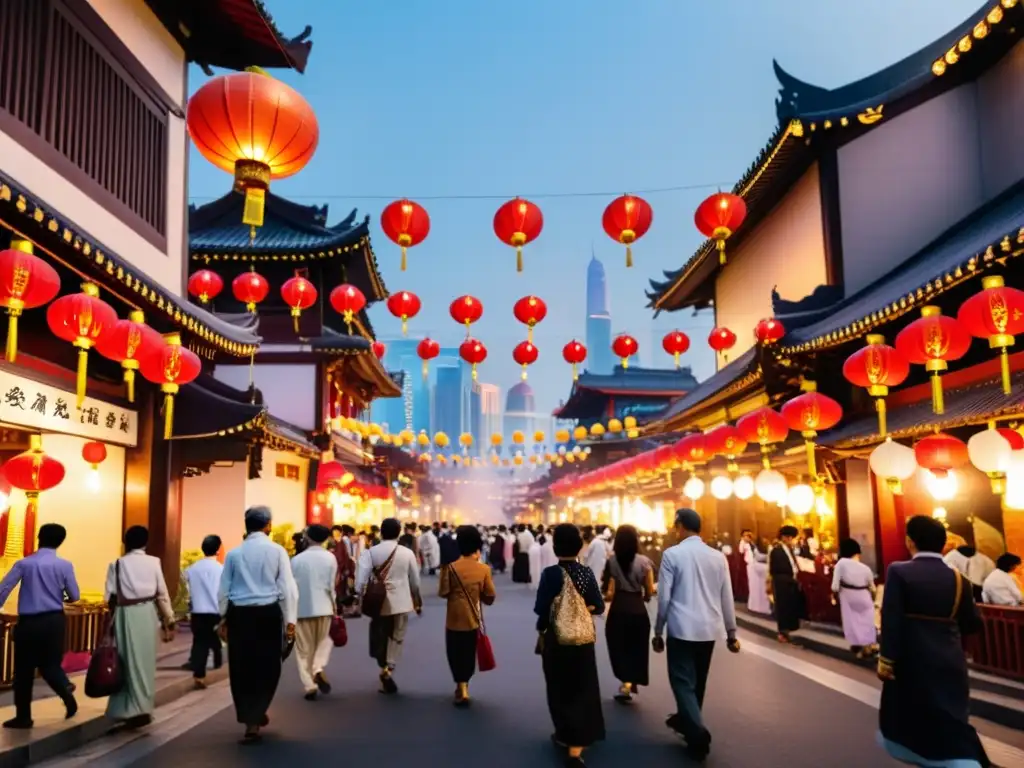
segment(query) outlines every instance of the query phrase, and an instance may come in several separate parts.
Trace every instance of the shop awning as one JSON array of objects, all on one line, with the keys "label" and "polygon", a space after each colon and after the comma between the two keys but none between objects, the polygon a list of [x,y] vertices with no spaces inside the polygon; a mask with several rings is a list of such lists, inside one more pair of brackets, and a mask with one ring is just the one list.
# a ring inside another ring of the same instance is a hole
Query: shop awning
[{"label": "shop awning", "polygon": [[173,439],[192,439],[229,436],[258,430],[266,423],[267,415],[264,405],[251,402],[250,393],[232,388],[207,374],[203,374],[192,383],[182,387],[176,397]]}]

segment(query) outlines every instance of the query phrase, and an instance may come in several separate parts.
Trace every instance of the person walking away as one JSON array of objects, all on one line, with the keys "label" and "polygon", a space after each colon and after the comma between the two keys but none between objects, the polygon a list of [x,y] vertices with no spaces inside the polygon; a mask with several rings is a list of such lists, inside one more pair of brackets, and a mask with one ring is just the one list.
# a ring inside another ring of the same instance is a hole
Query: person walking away
[{"label": "person walking away", "polygon": [[298,592],[295,653],[299,675],[307,700],[316,700],[318,692],[329,695],[331,688],[324,671],[328,664],[333,643],[330,637],[331,622],[336,613],[335,590],[338,574],[338,563],[335,555],[327,551],[323,546],[331,533],[324,525],[311,525],[306,533],[312,545],[291,560],[291,568]]},{"label": "person walking away", "polygon": [[447,522],[441,524],[441,534],[438,540],[440,551],[440,564],[442,567],[447,566],[455,562],[460,557],[458,547],[452,532],[449,528]]},{"label": "person walking away", "polygon": [[0,608],[5,603],[15,587],[21,584],[18,600],[18,620],[13,630],[14,650],[14,691],[15,717],[3,723],[3,727],[10,729],[28,729],[33,727],[32,698],[36,670],[65,705],[67,719],[74,717],[78,709],[73,686],[61,666],[65,631],[64,602],[78,602],[80,595],[72,563],[57,556],[57,550],[66,538],[66,529],[60,525],[49,523],[41,526],[38,533],[38,548],[36,552],[15,562],[0,584]]},{"label": "person walking away", "polygon": [[537,592],[534,610],[537,616],[538,648],[542,657],[548,707],[555,728],[552,741],[567,752],[566,767],[583,767],[582,750],[605,738],[605,732],[595,652],[596,634],[592,616],[603,614],[604,604],[599,586],[591,570],[576,561],[582,546],[582,538],[576,526],[566,523],[553,528],[553,548],[559,561],[542,572]]},{"label": "person walking away", "polygon": [[744,529],[741,534],[741,539],[739,545],[739,552],[743,556],[746,567],[748,586],[748,610],[755,613],[766,614],[771,614],[771,606],[768,599],[765,585],[766,577],[766,564],[767,556],[759,550],[753,532],[749,529]]},{"label": "person walking away", "polygon": [[542,563],[542,552],[548,538],[543,525],[537,528],[537,535],[530,547],[528,551],[529,569],[529,582],[535,590],[539,583],[541,573],[545,567]]},{"label": "person walking away", "polygon": [[160,559],[145,552],[149,537],[148,529],[142,526],[131,526],[124,535],[125,555],[109,565],[106,581],[105,596],[113,612],[114,629],[124,677],[123,686],[119,692],[109,697],[106,712],[107,718],[122,722],[130,729],[150,724],[155,704],[156,653],[158,642],[158,624],[163,624],[162,638],[165,643],[173,639],[174,615]]},{"label": "person walking away", "polygon": [[861,561],[861,549],[859,543],[852,539],[845,539],[840,544],[840,559],[836,564],[833,571],[832,590],[839,600],[844,637],[858,658],[865,658],[876,652],[877,634],[875,622],[875,599],[876,591],[874,575],[870,568]]},{"label": "person walking away", "polygon": [[506,559],[505,554],[507,530],[506,525],[500,525],[493,537],[489,552],[489,560],[491,568],[493,572],[503,574],[506,570]]},{"label": "person walking away", "polygon": [[246,539],[226,555],[219,592],[219,607],[223,617],[222,636],[228,644],[229,680],[237,721],[245,727],[242,743],[255,743],[261,739],[261,729],[269,724],[268,710],[276,692],[281,675],[283,639],[295,639],[298,592],[287,551],[271,540],[272,514],[267,506],[254,506],[245,511]]},{"label": "person walking away", "polygon": [[504,535],[504,560],[506,569],[511,569],[514,562],[514,554],[516,534],[516,525],[508,526],[508,528]]},{"label": "person walking away", "polygon": [[189,667],[193,674],[194,686],[198,689],[204,689],[208,659],[212,652],[214,669],[222,667],[222,643],[217,631],[221,621],[218,593],[223,567],[217,558],[222,546],[220,536],[210,535],[203,539],[201,547],[204,557],[185,570],[184,579],[189,591],[190,625],[192,640]]},{"label": "person walking away", "polygon": [[415,523],[407,523],[404,532],[399,539],[399,544],[411,550],[419,562],[419,556],[418,552],[416,531],[417,527]]},{"label": "person walking away", "polygon": [[356,562],[351,553],[350,539],[341,538],[332,552],[336,562],[336,585],[335,592],[337,609],[343,616],[357,618],[360,614],[359,606],[354,593],[353,586],[356,570]]},{"label": "person walking away", "polygon": [[1022,604],[1022,592],[1014,574],[1020,571],[1022,561],[1020,557],[1011,553],[1004,553],[997,558],[995,570],[984,580],[982,602],[993,605],[1017,607]]},{"label": "person walking away", "polygon": [[651,628],[647,605],[654,593],[654,575],[651,560],[638,552],[640,548],[639,534],[634,526],[625,525],[618,528],[615,535],[613,556],[608,562],[608,592],[605,602],[610,604],[606,624],[606,639],[613,673],[622,685],[614,699],[620,703],[629,703],[639,686],[649,686],[649,643]]},{"label": "person walking away", "polygon": [[516,537],[514,557],[512,571],[512,581],[518,583],[530,583],[530,567],[529,552],[534,543],[534,537],[525,524],[519,524],[518,533]]},{"label": "person walking away", "polygon": [[965,544],[954,549],[944,556],[944,561],[948,566],[957,570],[966,578],[970,585],[975,603],[982,601],[982,590],[985,579],[995,570],[995,563],[986,555],[977,551],[975,547]]},{"label": "person walking away", "polygon": [[899,761],[924,766],[955,766],[959,768],[983,768],[991,765],[978,735],[969,721],[969,689],[967,664],[962,645],[962,633],[975,632],[981,626],[968,580],[957,570],[945,566],[941,554],[947,534],[942,523],[929,516],[914,516],[906,522],[906,545],[913,559],[889,565],[883,596],[881,648],[877,673],[883,684],[879,717],[881,742],[889,754]]},{"label": "person walking away", "polygon": [[803,612],[803,597],[797,577],[799,570],[792,546],[798,532],[795,526],[787,525],[780,528],[778,543],[772,548],[769,558],[769,593],[773,596],[779,642],[788,643],[790,632],[798,629]]},{"label": "person walking away", "polygon": [[440,546],[436,534],[432,528],[425,527],[421,534],[419,542],[422,559],[424,568],[430,576],[435,575],[440,564]]},{"label": "person walking away", "polygon": [[397,540],[402,529],[398,519],[390,518],[383,521],[380,528],[382,539],[381,543],[363,552],[358,563],[355,590],[356,594],[362,594],[372,578],[385,585],[387,595],[379,616],[371,616],[369,631],[369,644],[370,656],[375,659],[380,670],[381,692],[388,694],[397,694],[398,688],[394,680],[394,673],[400,658],[410,612],[422,613],[419,571],[415,557],[411,551],[398,545]]},{"label": "person walking away", "polygon": [[482,624],[482,605],[492,605],[497,597],[490,568],[479,560],[483,542],[479,532],[474,526],[460,526],[457,530],[456,539],[461,555],[459,560],[442,570],[439,585],[439,596],[447,600],[445,644],[448,663],[456,688],[454,703],[461,708],[470,704],[469,683],[476,669],[477,636]]},{"label": "person walking away", "polygon": [[702,709],[708,675],[716,641],[726,638],[728,650],[735,653],[741,648],[736,636],[735,608],[730,573],[725,555],[704,543],[700,537],[701,518],[695,510],[683,508],[676,511],[675,528],[680,542],[664,551],[658,579],[658,610],[652,647],[659,654],[667,649],[662,635],[668,627],[667,656],[669,680],[677,705],[677,713],[669,717],[666,724],[685,738],[690,756],[702,761],[710,751],[711,735],[703,722]]},{"label": "person walking away", "polygon": [[593,572],[598,585],[603,584],[605,570],[611,551],[611,531],[606,527],[602,527],[600,531],[590,545],[584,562]]}]

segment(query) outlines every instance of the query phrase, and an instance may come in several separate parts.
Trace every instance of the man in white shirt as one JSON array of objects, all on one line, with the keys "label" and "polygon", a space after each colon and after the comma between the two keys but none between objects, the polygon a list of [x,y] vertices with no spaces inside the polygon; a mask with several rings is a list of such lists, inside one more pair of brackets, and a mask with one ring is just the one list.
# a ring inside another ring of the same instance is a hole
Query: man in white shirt
[{"label": "man in white shirt", "polygon": [[283,640],[293,641],[295,637],[298,593],[286,550],[271,540],[271,510],[264,506],[254,506],[245,512],[246,537],[240,546],[230,551],[226,556],[219,592],[219,606],[225,621],[222,627],[228,643],[230,685],[238,722],[246,726],[244,742],[259,741],[261,729],[269,723],[267,712],[276,692],[282,668]]},{"label": "man in white shirt", "polygon": [[414,610],[419,614],[422,608],[419,567],[415,554],[410,549],[397,545],[402,525],[397,519],[391,518],[383,520],[380,530],[382,542],[364,551],[359,557],[354,594],[361,595],[372,579],[384,582],[387,596],[379,616],[371,618],[369,630],[370,653],[377,661],[380,671],[381,691],[387,694],[395,694],[399,690],[392,676],[400,658],[409,615]]},{"label": "man in white shirt", "polygon": [[701,761],[710,751],[711,735],[703,723],[701,710],[714,646],[717,640],[727,638],[728,650],[739,652],[731,581],[727,561],[721,552],[706,545],[700,538],[701,518],[695,510],[683,508],[676,511],[675,527],[681,542],[664,552],[659,573],[658,592],[658,612],[652,645],[655,652],[661,653],[666,647],[662,635],[668,626],[668,669],[671,686],[679,711],[668,718],[667,724],[686,739],[691,756]]},{"label": "man in white shirt", "polygon": [[591,568],[598,584],[602,586],[605,568],[612,550],[610,529],[604,526],[588,548],[584,564]]},{"label": "man in white shirt", "polygon": [[995,568],[995,563],[986,555],[980,552],[974,547],[964,544],[947,553],[943,559],[948,566],[958,571],[971,583],[976,601],[981,599],[982,585]]},{"label": "man in white shirt", "polygon": [[212,652],[214,669],[222,667],[222,643],[217,631],[221,621],[219,605],[219,588],[223,567],[217,559],[223,543],[218,535],[205,536],[201,546],[204,557],[185,570],[184,577],[189,593],[190,624],[192,640],[189,668],[193,673],[195,688],[204,689],[208,657]]},{"label": "man in white shirt", "polygon": [[318,692],[328,694],[332,689],[323,671],[329,663],[332,642],[330,636],[331,623],[336,610],[335,603],[335,587],[338,570],[336,557],[322,546],[331,533],[325,526],[311,525],[305,534],[313,544],[291,560],[291,566],[298,590],[298,600],[295,651],[299,674],[307,700],[316,700]]},{"label": "man in white shirt", "polygon": [[997,558],[994,570],[985,578],[982,589],[982,602],[992,605],[1014,607],[1022,605],[1022,593],[1018,583],[1014,576],[1015,571],[1019,571],[1022,561],[1020,557],[1011,553],[1004,553]]}]

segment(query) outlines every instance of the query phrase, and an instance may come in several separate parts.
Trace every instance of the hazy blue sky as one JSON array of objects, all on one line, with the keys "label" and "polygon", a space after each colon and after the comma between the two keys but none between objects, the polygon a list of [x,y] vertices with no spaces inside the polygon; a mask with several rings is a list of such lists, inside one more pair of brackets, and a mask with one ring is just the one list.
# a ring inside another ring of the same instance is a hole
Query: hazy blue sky
[{"label": "hazy blue sky", "polygon": [[[551,312],[535,333],[541,355],[530,376],[540,407],[550,409],[569,393],[571,375],[559,352],[566,341],[584,333],[584,277],[592,246],[608,271],[614,328],[637,336],[645,364],[670,365],[660,346],[661,334],[677,326],[690,333],[697,351],[684,356],[702,379],[714,370],[705,342],[711,321],[683,312],[652,319],[644,294],[648,279],[680,265],[701,242],[691,220],[694,207],[719,184],[729,186],[747,168],[774,129],[777,86],[771,64],[774,57],[792,74],[823,87],[837,87],[903,58],[950,30],[980,7],[980,0],[730,0],[518,0],[512,4],[482,0],[266,0],[282,31],[293,36],[310,23],[314,44],[306,75],[276,73],[304,93],[318,114],[322,139],[315,158],[298,177],[275,184],[273,191],[307,203],[329,203],[331,224],[355,207],[372,215],[375,250],[389,290],[415,290],[425,303],[410,332],[454,343],[462,332],[448,316],[448,304],[457,294],[472,293],[483,301],[486,313],[474,332],[490,350],[480,378],[507,388],[519,379],[510,351],[526,332],[511,316],[512,304],[532,292],[547,300]],[[702,189],[644,195],[654,208],[654,227],[634,249],[635,268],[625,270],[623,249],[604,235],[599,219],[606,203],[619,193],[684,185],[709,185]],[[546,223],[541,237],[527,248],[525,273],[516,275],[514,252],[494,237],[491,218],[499,203],[518,194],[532,197],[543,209]],[[422,201],[433,219],[429,240],[410,252],[410,270],[399,272],[399,251],[378,231],[379,212],[388,200],[405,195]],[[224,194],[231,182],[193,152],[189,192],[199,202]],[[397,334],[399,327],[381,304],[370,315],[381,337]],[[571,192],[609,192],[609,196],[545,197]],[[198,87],[206,77],[194,68],[191,87]],[[497,199],[427,199],[483,195]]]}]

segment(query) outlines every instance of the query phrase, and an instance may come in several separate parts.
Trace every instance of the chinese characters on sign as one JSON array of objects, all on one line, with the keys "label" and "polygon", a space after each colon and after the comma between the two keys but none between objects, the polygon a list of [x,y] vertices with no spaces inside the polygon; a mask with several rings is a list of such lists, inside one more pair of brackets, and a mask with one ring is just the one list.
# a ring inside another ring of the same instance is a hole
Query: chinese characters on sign
[{"label": "chinese characters on sign", "polygon": [[137,412],[90,397],[86,398],[81,409],[75,408],[75,394],[73,390],[66,390],[20,377],[6,370],[0,370],[0,421],[13,425],[74,435],[109,443],[132,447],[137,446]]}]

